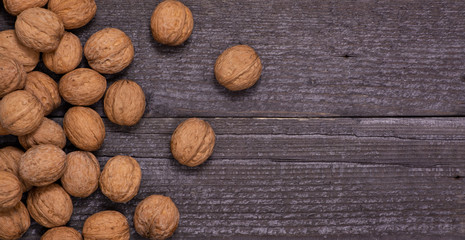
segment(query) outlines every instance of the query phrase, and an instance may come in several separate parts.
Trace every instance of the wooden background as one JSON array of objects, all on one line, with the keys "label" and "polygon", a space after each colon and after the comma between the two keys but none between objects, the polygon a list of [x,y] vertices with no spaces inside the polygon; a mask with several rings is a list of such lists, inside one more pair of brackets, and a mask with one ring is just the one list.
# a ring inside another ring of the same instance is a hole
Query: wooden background
[{"label": "wooden background", "polygon": [[[104,118],[107,134],[103,148],[95,153],[103,166],[110,157],[119,154],[131,155],[140,162],[144,174],[139,195],[126,204],[112,203],[98,191],[86,199],[73,198],[74,214],[68,225],[81,231],[84,220],[93,213],[108,209],[118,210],[127,216],[131,225],[135,206],[144,198],[152,194],[163,194],[171,197],[181,212],[180,225],[173,238],[216,239],[465,239],[465,1],[447,0],[242,0],[238,1],[190,0],[183,1],[193,12],[195,23],[193,36],[181,47],[165,47],[155,42],[150,34],[149,19],[159,0],[97,0],[98,9],[96,18],[83,28],[71,31],[79,36],[83,44],[95,32],[105,27],[117,27],[131,36],[136,52],[134,62],[120,74],[106,76],[109,84],[121,78],[133,79],[142,86],[147,97],[147,110],[141,122],[135,127],[119,127],[105,119],[101,102],[93,106]],[[210,122],[217,135],[217,143],[212,158],[200,167],[191,169],[180,165],[172,158],[169,149],[170,135],[177,125],[187,117],[200,117]],[[215,81],[213,71],[214,62],[222,51],[235,44],[247,44],[256,49],[264,65],[261,80],[253,88],[240,92],[229,92]],[[13,29],[15,18],[0,10],[0,30]],[[34,223],[23,239],[38,239],[45,229]],[[50,116],[59,123],[69,104],[64,104]],[[14,136],[0,138],[0,147],[19,144]],[[41,63],[37,69],[50,74]],[[132,230],[132,239],[142,239]],[[75,150],[69,143],[65,151]],[[52,75],[58,82],[60,76]],[[88,66],[84,59],[81,66]]]}]

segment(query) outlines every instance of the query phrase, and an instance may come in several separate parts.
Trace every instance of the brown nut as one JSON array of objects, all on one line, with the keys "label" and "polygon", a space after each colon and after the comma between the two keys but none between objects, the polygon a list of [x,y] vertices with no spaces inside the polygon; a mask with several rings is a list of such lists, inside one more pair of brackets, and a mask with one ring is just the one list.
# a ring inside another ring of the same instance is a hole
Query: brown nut
[{"label": "brown nut", "polygon": [[96,4],[94,0],[49,0],[48,5],[48,9],[56,13],[62,20],[64,24],[65,29],[74,29],[79,28],[85,25],[93,19],[96,13],[97,8]]},{"label": "brown nut", "polygon": [[19,179],[12,173],[5,171],[0,171],[0,211],[3,211],[7,209],[12,208],[17,205],[18,202],[20,202],[22,195],[21,183]]},{"label": "brown nut", "polygon": [[125,216],[117,211],[103,211],[94,214],[85,220],[82,232],[85,240],[90,240],[130,240],[129,224]]},{"label": "brown nut", "polygon": [[105,164],[104,168],[100,177],[99,184],[101,191],[106,196],[111,200],[115,202],[123,203],[127,202],[137,195],[140,186],[141,178],[141,169],[139,163],[133,158],[129,156],[123,156],[119,155],[112,158]]},{"label": "brown nut", "polygon": [[39,61],[39,52],[29,48],[20,43],[16,35],[14,30],[6,30],[0,32],[0,54],[14,59],[19,63],[23,65],[25,71],[28,72],[32,71],[36,66]]},{"label": "brown nut", "polygon": [[43,107],[44,111],[44,115],[48,115],[54,110],[60,106],[61,102],[61,98],[59,94],[58,88],[58,84],[50,77],[46,74],[36,71],[34,71],[27,74],[27,78],[24,90],[29,92],[35,96],[39,100]]},{"label": "brown nut", "polygon": [[160,43],[171,46],[176,46],[181,44],[187,40],[190,36],[193,30],[194,23],[192,14],[188,7],[187,7],[182,3],[178,1],[174,0],[167,0],[160,3],[155,9],[151,17],[151,28],[152,34],[155,40]]},{"label": "brown nut", "polygon": [[232,91],[240,91],[249,88],[255,84],[260,77],[262,70],[262,65],[259,57],[252,47],[245,45],[238,45],[227,49],[220,55],[216,61],[214,70],[217,81],[223,86]]},{"label": "brown nut", "polygon": [[100,167],[99,163],[97,159],[93,154],[89,152],[80,151],[76,151],[68,154],[66,158],[66,168],[61,180],[63,188],[72,196],[77,197],[83,198],[87,197],[97,190],[100,174]]},{"label": "brown nut", "polygon": [[197,118],[190,118],[181,123],[174,132],[171,138],[171,151],[175,159],[182,164],[191,167],[198,166],[207,160],[212,154],[215,143],[215,134],[209,123]]},{"label": "brown nut", "polygon": [[48,0],[3,0],[4,6],[6,11],[11,14],[15,16],[19,14],[23,11],[30,8],[37,7],[42,7],[47,4]]},{"label": "brown nut", "polygon": [[31,186],[25,183],[20,176],[19,171],[19,166],[21,157],[24,153],[23,151],[17,148],[10,146],[0,149],[0,171],[6,171],[11,173],[15,175],[21,182],[21,188],[23,192],[29,190]]},{"label": "brown nut", "polygon": [[30,217],[27,209],[23,203],[19,202],[14,208],[9,209],[5,211],[0,211],[0,239],[11,240],[19,239],[29,228],[30,224]]},{"label": "brown nut", "polygon": [[26,73],[22,65],[15,60],[6,56],[0,55],[0,99],[7,94],[16,90],[22,89],[24,87],[26,80]]},{"label": "brown nut", "polygon": [[143,115],[145,111],[146,102],[144,93],[142,89],[138,84],[133,81],[127,80],[119,80],[112,84],[108,89],[105,95],[104,102],[104,109],[105,113],[109,120],[116,124],[126,126],[130,126],[134,125],[139,122]]},{"label": "brown nut", "polygon": [[105,28],[95,33],[89,38],[84,47],[84,54],[90,66],[95,70],[104,74],[112,74],[120,72],[132,63],[134,56],[134,48],[130,38],[121,30],[114,28]]},{"label": "brown nut", "polygon": [[180,217],[178,209],[171,199],[171,198],[160,195],[151,195],[139,203],[136,208],[134,216],[134,226],[138,234],[146,238],[153,239],[166,239],[173,235],[178,226]]},{"label": "brown nut", "polygon": [[27,202],[27,208],[31,216],[36,222],[45,227],[50,228],[56,227],[64,225],[69,221],[73,211],[73,206],[72,201],[70,197],[63,188],[56,184],[52,184],[42,187],[34,188],[28,193]]},{"label": "brown nut", "polygon": [[66,155],[61,149],[54,145],[48,144],[44,145],[38,145],[33,147],[26,151],[26,153],[22,155],[20,162],[19,169],[20,177],[28,184],[35,186],[45,186],[50,184],[60,179],[64,172],[65,166],[65,161]]},{"label": "brown nut", "polygon": [[99,149],[104,142],[105,134],[105,127],[103,121],[96,111],[90,108],[84,107],[73,107],[68,110],[64,116],[63,125],[64,130],[67,137],[71,143],[80,149],[86,151],[95,151]]},{"label": "brown nut", "polygon": [[80,233],[76,230],[70,227],[57,227],[55,228],[50,229],[39,239],[42,240],[82,240],[82,237]]},{"label": "brown nut", "polygon": [[23,90],[18,90],[13,92],[6,95],[0,102],[0,123],[4,129],[5,129],[11,134],[19,136],[28,134],[36,130],[40,125],[43,120],[44,113],[43,108],[41,104],[35,96],[28,92]]},{"label": "brown nut", "polygon": [[74,34],[69,32],[65,32],[62,39],[59,44],[57,49],[55,51],[43,54],[43,61],[46,67],[52,71],[57,74],[63,74],[69,72],[73,70],[80,64],[82,57],[83,50],[81,44],[80,39]]},{"label": "brown nut", "polygon": [[26,150],[34,146],[44,144],[51,144],[63,149],[66,144],[66,137],[64,133],[63,129],[59,124],[48,118],[44,118],[43,122],[41,124],[37,130],[27,135],[21,136],[18,137],[20,143]]},{"label": "brown nut", "polygon": [[105,92],[107,84],[105,77],[104,77],[97,72],[91,69],[85,68],[80,68],[68,73],[61,78],[59,84],[59,91],[64,100],[74,105],[82,106],[86,106],[91,105],[95,103],[102,98]]},{"label": "brown nut", "polygon": [[64,29],[62,21],[55,13],[43,8],[29,8],[18,15],[15,25],[15,32],[19,40],[22,44],[39,52],[51,52],[56,50],[64,33]]}]

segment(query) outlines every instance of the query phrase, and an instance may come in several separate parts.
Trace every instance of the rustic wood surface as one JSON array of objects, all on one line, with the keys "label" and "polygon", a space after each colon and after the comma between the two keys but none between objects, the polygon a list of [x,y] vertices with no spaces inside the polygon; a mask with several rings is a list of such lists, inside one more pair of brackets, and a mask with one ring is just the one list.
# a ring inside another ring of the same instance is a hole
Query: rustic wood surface
[{"label": "rustic wood surface", "polygon": [[[104,118],[107,134],[104,145],[96,154],[102,166],[111,157],[118,154],[132,155],[140,162],[144,174],[140,193],[127,204],[112,203],[98,191],[86,199],[73,199],[74,213],[69,225],[81,231],[85,218],[98,211],[112,209],[120,211],[127,216],[131,225],[135,206],[150,194],[162,194],[172,197],[181,212],[181,221],[173,239],[320,239],[465,239],[465,1],[445,0],[389,0],[376,1],[354,0],[325,1],[307,0],[251,0],[229,1],[183,0],[193,13],[195,21],[193,36],[181,47],[165,47],[155,42],[150,34],[149,18],[159,0],[97,0],[98,9],[96,18],[83,28],[71,31],[80,37],[83,44],[95,32],[105,27],[119,27],[131,37],[136,51],[134,63],[120,74],[106,76],[110,84],[118,79],[129,78],[142,85],[147,97],[147,110],[141,122],[133,127],[120,127],[109,122],[103,114],[101,101],[93,106]],[[248,44],[256,49],[265,65],[261,79],[252,89],[235,93],[227,91],[214,80],[213,67],[216,57],[227,47],[238,43]],[[205,164],[192,169],[179,165],[172,157],[169,150],[170,135],[177,125],[187,117],[201,117],[211,123],[217,135],[217,142],[213,156]],[[0,12],[0,30],[13,29],[15,19],[2,8]],[[22,239],[38,239],[47,230],[34,222]],[[16,136],[0,137],[0,148],[9,145],[19,146]],[[50,116],[59,123],[69,104],[65,103]],[[37,69],[48,73],[58,81],[60,76],[52,74],[40,63]],[[143,239],[132,230],[131,239]],[[66,152],[76,150],[69,142]],[[81,67],[88,66],[84,59]]]}]

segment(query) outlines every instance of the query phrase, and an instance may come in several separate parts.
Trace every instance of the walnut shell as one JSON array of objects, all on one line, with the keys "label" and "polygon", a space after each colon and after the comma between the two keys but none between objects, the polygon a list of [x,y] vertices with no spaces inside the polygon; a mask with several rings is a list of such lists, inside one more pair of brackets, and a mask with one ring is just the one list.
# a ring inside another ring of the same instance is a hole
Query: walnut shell
[{"label": "walnut shell", "polygon": [[82,232],[85,240],[129,240],[130,238],[129,225],[126,217],[122,214],[116,211],[103,211],[94,214],[85,220]]},{"label": "walnut shell", "polygon": [[65,29],[74,29],[79,28],[85,25],[93,19],[95,15],[97,10],[97,6],[94,0],[49,0],[48,5],[48,9],[54,12],[62,19]]},{"label": "walnut shell", "polygon": [[142,89],[138,84],[133,81],[127,80],[119,80],[112,84],[108,89],[105,95],[104,102],[104,109],[105,113],[109,120],[116,124],[126,126],[131,126],[137,124],[142,117],[145,111],[146,102],[144,93]]},{"label": "walnut shell", "polygon": [[15,25],[15,31],[18,38],[21,43],[26,46],[40,52],[51,52],[57,49],[64,32],[64,27],[62,21],[55,13],[43,8],[29,8],[18,15]]},{"label": "walnut shell", "polygon": [[138,234],[146,238],[153,239],[166,239],[173,235],[178,226],[180,215],[178,209],[171,199],[171,198],[160,195],[151,195],[139,203],[136,208],[134,216],[134,226]]},{"label": "walnut shell", "polygon": [[105,134],[105,127],[103,121],[96,111],[90,108],[84,107],[73,107],[68,110],[64,116],[63,125],[64,130],[67,137],[71,143],[80,149],[87,151],[95,151],[99,149],[104,142]]},{"label": "walnut shell", "polygon": [[52,52],[43,54],[43,61],[46,67],[52,71],[57,74],[62,74],[67,73],[75,69],[80,63],[82,59],[82,55],[83,51],[80,40],[77,36],[69,32],[65,32],[56,50]]},{"label": "walnut shell", "polygon": [[3,211],[7,209],[12,208],[17,205],[18,202],[20,202],[22,195],[21,183],[19,179],[12,173],[5,171],[0,171],[0,211]]},{"label": "walnut shell", "polygon": [[187,40],[190,36],[193,30],[194,23],[192,14],[188,7],[187,7],[182,3],[178,1],[172,0],[167,0],[160,3],[155,9],[151,17],[151,28],[152,34],[155,40],[160,43],[171,46],[175,46],[180,45]]},{"label": "walnut shell", "polygon": [[89,38],[84,47],[84,54],[90,66],[97,71],[104,74],[113,74],[121,71],[131,64],[134,57],[134,48],[130,38],[121,30],[114,28],[105,28],[95,33]]},{"label": "walnut shell", "polygon": [[198,166],[207,160],[212,154],[215,143],[215,134],[211,126],[207,122],[197,118],[190,118],[181,123],[175,130],[171,139],[171,151],[175,159],[182,164],[191,167]]},{"label": "walnut shell", "polygon": [[58,180],[63,175],[65,167],[65,160],[66,156],[65,152],[56,146],[49,144],[39,145],[33,147],[26,151],[26,153],[22,155],[20,162],[19,168],[19,172],[22,179],[28,184],[35,186],[45,186],[50,184]]},{"label": "walnut shell", "polygon": [[66,137],[63,128],[57,123],[51,119],[45,118],[42,123],[37,130],[27,135],[22,136],[18,137],[20,143],[26,150],[34,146],[44,144],[51,144],[63,149],[66,144]]},{"label": "walnut shell", "polygon": [[101,191],[106,196],[111,200],[115,202],[123,203],[127,202],[137,195],[140,186],[141,178],[141,169],[139,163],[133,158],[129,156],[123,156],[119,155],[112,158],[105,164],[104,168],[100,177],[99,184]]},{"label": "walnut shell", "polygon": [[44,111],[44,115],[48,115],[54,110],[60,106],[61,102],[61,98],[59,94],[58,88],[58,84],[50,77],[46,74],[36,71],[34,71],[27,74],[27,78],[24,90],[28,91],[32,94],[39,100],[43,107]]},{"label": "walnut shell", "polygon": [[82,240],[82,237],[80,233],[76,230],[70,227],[57,227],[55,228],[50,229],[39,239],[42,240]]},{"label": "walnut shell", "polygon": [[61,180],[63,188],[72,196],[77,197],[83,198],[87,197],[97,190],[100,174],[100,167],[99,163],[97,159],[93,154],[89,152],[80,151],[76,151],[68,154],[66,158],[66,168]]},{"label": "walnut shell", "polygon": [[60,93],[64,100],[74,105],[82,106],[86,106],[91,105],[95,103],[102,98],[106,90],[107,82],[105,78],[97,72],[91,69],[85,68],[80,68],[68,73],[61,78],[59,84],[59,89]]},{"label": "walnut shell", "polygon": [[12,15],[16,16],[26,9],[37,7],[42,7],[46,5],[48,1],[49,0],[3,0],[4,6],[6,11]]},{"label": "walnut shell", "polygon": [[15,147],[9,146],[0,149],[0,171],[6,171],[11,173],[15,175],[21,182],[21,188],[23,192],[29,190],[31,186],[25,183],[20,176],[19,171],[19,166],[21,157],[24,153],[23,151]]},{"label": "walnut shell", "polygon": [[26,80],[26,73],[22,65],[15,60],[6,56],[0,55],[0,98],[11,92],[24,88]]},{"label": "walnut shell", "polygon": [[238,45],[227,49],[220,55],[216,61],[214,70],[217,81],[223,86],[232,91],[240,91],[251,87],[259,80],[262,70],[262,65],[259,57],[252,47],[245,45]]},{"label": "walnut shell", "polygon": [[18,39],[14,30],[6,30],[0,32],[0,54],[14,59],[18,62],[23,65],[25,71],[28,72],[32,71],[35,68],[39,61],[39,55],[40,53],[23,45]]},{"label": "walnut shell", "polygon": [[44,113],[43,108],[41,104],[35,96],[28,92],[23,90],[18,90],[13,92],[6,95],[0,102],[0,124],[11,134],[19,136],[28,134],[36,130],[40,125],[43,120]]},{"label": "walnut shell", "polygon": [[13,240],[18,239],[29,229],[30,223],[30,217],[27,209],[23,203],[19,202],[16,206],[5,211],[0,211],[0,239],[9,240]]},{"label": "walnut shell", "polygon": [[56,184],[50,184],[50,185],[42,187],[33,188],[28,194],[27,201],[27,207],[31,216],[36,222],[45,227],[50,228],[56,227],[64,225],[69,221],[73,211],[73,206],[72,201],[70,197],[63,188]]}]

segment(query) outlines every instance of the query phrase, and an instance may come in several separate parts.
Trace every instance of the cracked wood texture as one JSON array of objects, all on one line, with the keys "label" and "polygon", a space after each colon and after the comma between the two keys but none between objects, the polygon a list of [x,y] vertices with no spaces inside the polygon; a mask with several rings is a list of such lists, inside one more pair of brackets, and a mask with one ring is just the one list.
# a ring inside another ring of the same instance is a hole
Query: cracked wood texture
[{"label": "cracked wood texture", "polygon": [[[104,118],[107,134],[103,147],[95,153],[102,167],[110,157],[119,154],[131,155],[138,160],[142,168],[142,182],[139,194],[127,204],[112,203],[98,191],[85,199],[73,198],[74,213],[68,225],[80,231],[86,218],[97,211],[118,210],[127,216],[131,227],[131,239],[142,239],[133,229],[132,218],[136,205],[151,193],[170,196],[179,208],[182,220],[172,239],[465,239],[465,81],[465,2],[450,0],[385,0],[377,1],[355,0],[324,1],[308,0],[245,0],[235,1],[183,0],[193,13],[195,22],[192,37],[180,47],[164,47],[154,41],[150,33],[149,22],[151,13],[160,0],[96,0],[98,8],[96,17],[85,27],[71,31],[81,38],[82,45],[95,32],[105,27],[116,27],[126,32],[133,42],[136,51],[134,62],[120,74],[106,75],[109,84],[124,77],[133,80],[143,87],[147,98],[147,110],[141,122],[134,127],[119,127]],[[245,91],[232,93],[223,88],[214,80],[213,67],[217,56],[228,47],[239,43],[251,45],[261,57],[264,67],[262,76],[257,85]],[[177,163],[169,152],[170,133],[187,117],[202,117],[211,124],[217,135],[217,143],[212,157],[203,165],[190,169]],[[0,12],[0,30],[13,29],[15,19],[2,8]],[[38,239],[47,230],[34,222],[22,239]],[[0,148],[9,145],[20,146],[15,136],[0,136]],[[65,103],[51,115],[59,123],[70,105]],[[58,81],[61,76],[50,73],[41,62],[36,70],[45,71]],[[101,101],[92,106],[104,117]],[[76,150],[69,142],[64,150],[68,152]],[[84,58],[80,67],[88,67]]]}]

